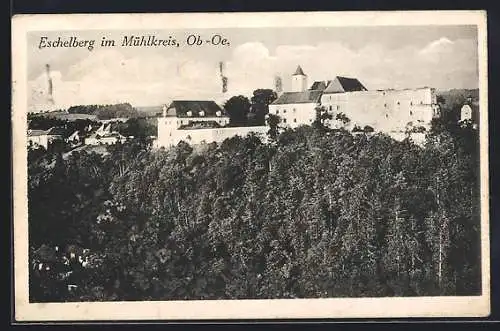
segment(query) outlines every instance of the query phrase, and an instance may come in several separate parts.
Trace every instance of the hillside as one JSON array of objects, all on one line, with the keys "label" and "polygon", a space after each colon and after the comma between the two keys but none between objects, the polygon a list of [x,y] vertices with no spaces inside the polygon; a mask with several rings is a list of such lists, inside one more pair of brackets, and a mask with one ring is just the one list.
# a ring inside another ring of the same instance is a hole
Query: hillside
[{"label": "hillside", "polygon": [[[30,275],[30,301],[137,300],[356,297],[447,295],[474,295],[480,292],[480,253],[477,134],[472,130],[459,128],[455,133],[437,132],[423,149],[408,141],[398,142],[383,134],[355,136],[346,131],[329,132],[306,126],[281,133],[273,144],[262,144],[257,137],[234,138],[196,150],[184,142],[168,150],[148,150],[137,144],[110,146],[108,155],[82,152],[72,153],[68,159],[47,155],[40,158],[56,158],[51,173],[42,172],[33,158],[29,170],[29,228],[32,266],[52,262],[50,271],[32,268]],[[76,261],[69,265],[63,264],[63,253],[75,249],[85,250],[85,268]],[[60,253],[48,255],[41,252],[60,246]]]}]

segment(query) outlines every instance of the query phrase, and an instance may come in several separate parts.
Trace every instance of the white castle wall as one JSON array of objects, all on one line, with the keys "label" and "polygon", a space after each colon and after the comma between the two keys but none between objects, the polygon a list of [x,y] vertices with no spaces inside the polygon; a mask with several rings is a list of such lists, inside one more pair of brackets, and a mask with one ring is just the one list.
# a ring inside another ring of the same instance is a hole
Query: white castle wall
[{"label": "white castle wall", "polygon": [[244,137],[251,133],[255,133],[264,141],[266,140],[266,136],[269,129],[267,126],[239,127],[219,128],[195,129],[179,129],[168,124],[165,124],[164,118],[159,118],[158,125],[158,138],[156,142],[156,147],[167,147],[177,145],[180,141],[184,141],[190,144],[198,144],[215,142],[219,143],[227,139],[238,135],[239,136]]},{"label": "white castle wall", "polygon": [[371,91],[361,91],[341,93],[333,93],[323,94],[321,98],[321,104],[334,113],[344,113],[351,121],[353,125],[358,125],[362,127],[368,125],[379,131],[389,132],[404,129],[410,121],[414,126],[421,126],[428,127],[433,117],[438,115],[438,111],[434,89],[428,88],[423,88],[419,89],[393,90]]}]

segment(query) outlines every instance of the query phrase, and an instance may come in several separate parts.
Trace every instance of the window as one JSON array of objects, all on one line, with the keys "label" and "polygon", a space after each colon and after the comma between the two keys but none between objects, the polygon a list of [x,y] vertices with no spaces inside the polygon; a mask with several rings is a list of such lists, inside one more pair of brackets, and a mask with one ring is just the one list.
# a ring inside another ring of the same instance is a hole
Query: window
[{"label": "window", "polygon": [[423,103],[423,101],[420,101],[421,106]]},{"label": "window", "polygon": [[296,111],[296,109],[294,107],[293,110],[294,114]]},{"label": "window", "polygon": [[412,115],[413,115],[413,112],[410,110],[409,114]]},{"label": "window", "polygon": [[286,123],[286,118],[284,118],[283,121],[283,123]]},{"label": "window", "polygon": [[411,106],[413,106],[413,102],[411,100],[410,105]]},{"label": "window", "polygon": [[397,105],[400,105],[400,102],[398,100]]},{"label": "window", "polygon": [[276,114],[279,114],[279,109],[277,109],[276,112]]},{"label": "window", "polygon": [[338,106],[337,104],[337,110],[341,109],[340,108],[339,104]]},{"label": "window", "polygon": [[296,118],[294,118],[293,121],[295,124],[297,122]]},{"label": "window", "polygon": [[385,114],[385,117],[388,118],[388,114]]},{"label": "window", "polygon": [[330,104],[329,109],[331,112],[332,110],[332,106]]},{"label": "window", "polygon": [[283,113],[286,113],[286,109],[285,110],[284,108]]},{"label": "window", "polygon": [[384,103],[384,107],[387,108],[387,103]]}]

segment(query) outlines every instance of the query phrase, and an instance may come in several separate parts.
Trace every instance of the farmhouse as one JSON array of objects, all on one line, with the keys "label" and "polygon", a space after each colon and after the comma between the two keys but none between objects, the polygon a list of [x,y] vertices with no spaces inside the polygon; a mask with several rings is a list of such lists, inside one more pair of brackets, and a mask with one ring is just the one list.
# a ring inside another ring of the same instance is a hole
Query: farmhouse
[{"label": "farmhouse", "polygon": [[63,137],[64,133],[61,129],[54,127],[47,130],[35,130],[29,129],[28,132],[27,139],[28,147],[38,148],[42,147],[47,150],[50,145],[57,141],[63,141]]}]

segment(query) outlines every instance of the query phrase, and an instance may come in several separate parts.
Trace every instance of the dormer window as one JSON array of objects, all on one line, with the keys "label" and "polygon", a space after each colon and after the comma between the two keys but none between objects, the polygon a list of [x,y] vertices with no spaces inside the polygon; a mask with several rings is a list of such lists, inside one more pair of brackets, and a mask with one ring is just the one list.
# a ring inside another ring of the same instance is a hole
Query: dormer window
[{"label": "dormer window", "polygon": [[187,116],[192,117],[192,111],[188,111],[186,114]]},{"label": "dormer window", "polygon": [[205,112],[204,111],[200,111],[199,114],[200,118],[201,117],[205,116]]},{"label": "dormer window", "polygon": [[221,111],[217,111],[216,114],[217,118],[218,117],[222,116],[222,112]]}]

